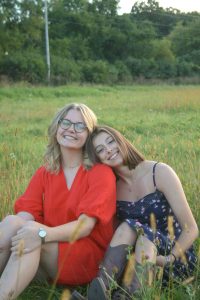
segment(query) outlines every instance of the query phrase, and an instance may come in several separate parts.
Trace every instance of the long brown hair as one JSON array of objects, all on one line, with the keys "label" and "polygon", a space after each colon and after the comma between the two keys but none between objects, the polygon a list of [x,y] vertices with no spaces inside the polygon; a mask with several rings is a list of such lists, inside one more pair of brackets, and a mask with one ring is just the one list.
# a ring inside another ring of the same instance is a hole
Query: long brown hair
[{"label": "long brown hair", "polygon": [[86,144],[86,151],[89,158],[93,164],[96,163],[101,162],[96,153],[94,147],[93,143],[93,139],[101,132],[105,132],[112,136],[118,145],[119,147],[120,152],[123,158],[124,164],[124,165],[128,165],[129,169],[133,169],[141,162],[145,160],[144,156],[133,146],[131,142],[126,139],[120,132],[113,128],[105,125],[101,125],[103,126],[97,126],[89,137]]}]

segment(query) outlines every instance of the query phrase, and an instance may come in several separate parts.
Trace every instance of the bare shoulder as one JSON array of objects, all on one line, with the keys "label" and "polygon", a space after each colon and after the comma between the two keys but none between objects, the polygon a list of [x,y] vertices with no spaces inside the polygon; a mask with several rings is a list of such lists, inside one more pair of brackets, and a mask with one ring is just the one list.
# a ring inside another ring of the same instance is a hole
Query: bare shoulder
[{"label": "bare shoulder", "polygon": [[140,168],[146,171],[148,171],[152,172],[154,166],[157,162],[155,161],[145,160],[138,165],[138,169]]},{"label": "bare shoulder", "polygon": [[164,187],[165,189],[172,186],[172,182],[174,184],[178,184],[180,181],[176,173],[173,169],[172,167],[165,163],[161,162],[159,162],[156,167],[155,175],[156,179],[157,187],[162,190]]},{"label": "bare shoulder", "polygon": [[142,161],[136,168],[135,171],[136,177],[141,178],[139,179],[143,178],[143,179],[147,177],[145,176],[151,175],[148,177],[152,178],[152,174],[154,165],[158,162],[155,161],[146,160]]},{"label": "bare shoulder", "polygon": [[156,173],[160,175],[158,176],[171,176],[169,175],[175,174],[175,172],[172,167],[165,163],[161,162],[159,162],[156,167]]}]

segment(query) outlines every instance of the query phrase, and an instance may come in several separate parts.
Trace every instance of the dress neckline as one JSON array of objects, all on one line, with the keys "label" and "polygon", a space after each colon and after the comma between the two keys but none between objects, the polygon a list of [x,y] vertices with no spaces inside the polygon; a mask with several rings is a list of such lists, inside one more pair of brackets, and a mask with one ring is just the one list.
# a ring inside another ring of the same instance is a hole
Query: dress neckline
[{"label": "dress neckline", "polygon": [[135,204],[141,201],[146,199],[148,197],[155,194],[159,193],[164,194],[162,192],[157,189],[153,192],[148,194],[141,198],[136,201],[131,201],[121,200],[117,200],[117,202],[121,202],[134,203]]},{"label": "dress neckline", "polygon": [[80,165],[77,171],[73,181],[69,189],[65,176],[63,168],[61,168],[61,174],[65,183],[66,188],[68,192],[70,192],[75,184],[77,180],[77,179],[79,176],[80,171],[81,171],[83,166],[81,165]]}]

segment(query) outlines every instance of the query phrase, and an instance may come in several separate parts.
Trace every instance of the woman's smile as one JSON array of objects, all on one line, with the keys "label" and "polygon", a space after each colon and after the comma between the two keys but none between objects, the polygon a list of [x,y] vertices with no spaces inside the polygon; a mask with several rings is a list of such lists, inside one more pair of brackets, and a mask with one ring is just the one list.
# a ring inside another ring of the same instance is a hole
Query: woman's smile
[{"label": "woman's smile", "polygon": [[108,160],[112,160],[116,159],[119,153],[119,151],[116,152],[109,157],[108,156]]},{"label": "woman's smile", "polygon": [[121,165],[123,163],[123,159],[121,154],[120,151],[118,144],[112,136],[106,132],[101,132],[94,138],[93,142],[96,153],[96,154],[102,163],[106,164],[112,167],[116,167]]},{"label": "woman's smile", "polygon": [[80,112],[76,110],[72,109],[66,114],[65,119],[69,122],[71,122],[71,126],[68,127],[70,128],[64,129],[62,128],[62,124],[58,127],[57,134],[57,140],[61,147],[75,149],[81,149],[85,143],[88,136],[88,131],[86,130],[81,131],[83,132],[77,132],[74,127],[75,126],[74,124],[80,123],[84,123],[84,120]]}]

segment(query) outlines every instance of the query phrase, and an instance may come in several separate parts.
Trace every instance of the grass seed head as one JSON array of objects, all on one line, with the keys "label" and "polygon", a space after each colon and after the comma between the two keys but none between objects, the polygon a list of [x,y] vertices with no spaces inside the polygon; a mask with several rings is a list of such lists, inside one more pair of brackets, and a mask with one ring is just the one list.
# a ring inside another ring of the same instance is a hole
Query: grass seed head
[{"label": "grass seed head", "polygon": [[125,286],[129,286],[130,285],[132,281],[134,276],[135,276],[135,255],[134,253],[130,255],[129,258],[125,271],[123,278],[123,282]]},{"label": "grass seed head", "polygon": [[17,255],[20,257],[24,254],[24,241],[22,238],[19,242],[18,247]]},{"label": "grass seed head", "polygon": [[155,215],[156,214],[152,213],[150,215],[150,224],[151,228],[154,233],[156,232],[156,220]]},{"label": "grass seed head", "polygon": [[168,216],[168,230],[170,238],[170,240],[174,240],[175,236],[174,233],[173,220],[173,216]]},{"label": "grass seed head", "polygon": [[62,294],[61,297],[61,299],[59,300],[70,300],[71,298],[71,292],[67,289],[65,289]]},{"label": "grass seed head", "polygon": [[81,229],[85,222],[84,218],[83,220],[82,218],[77,225],[71,236],[69,240],[70,243],[72,243],[76,241],[78,237],[80,229]]}]

